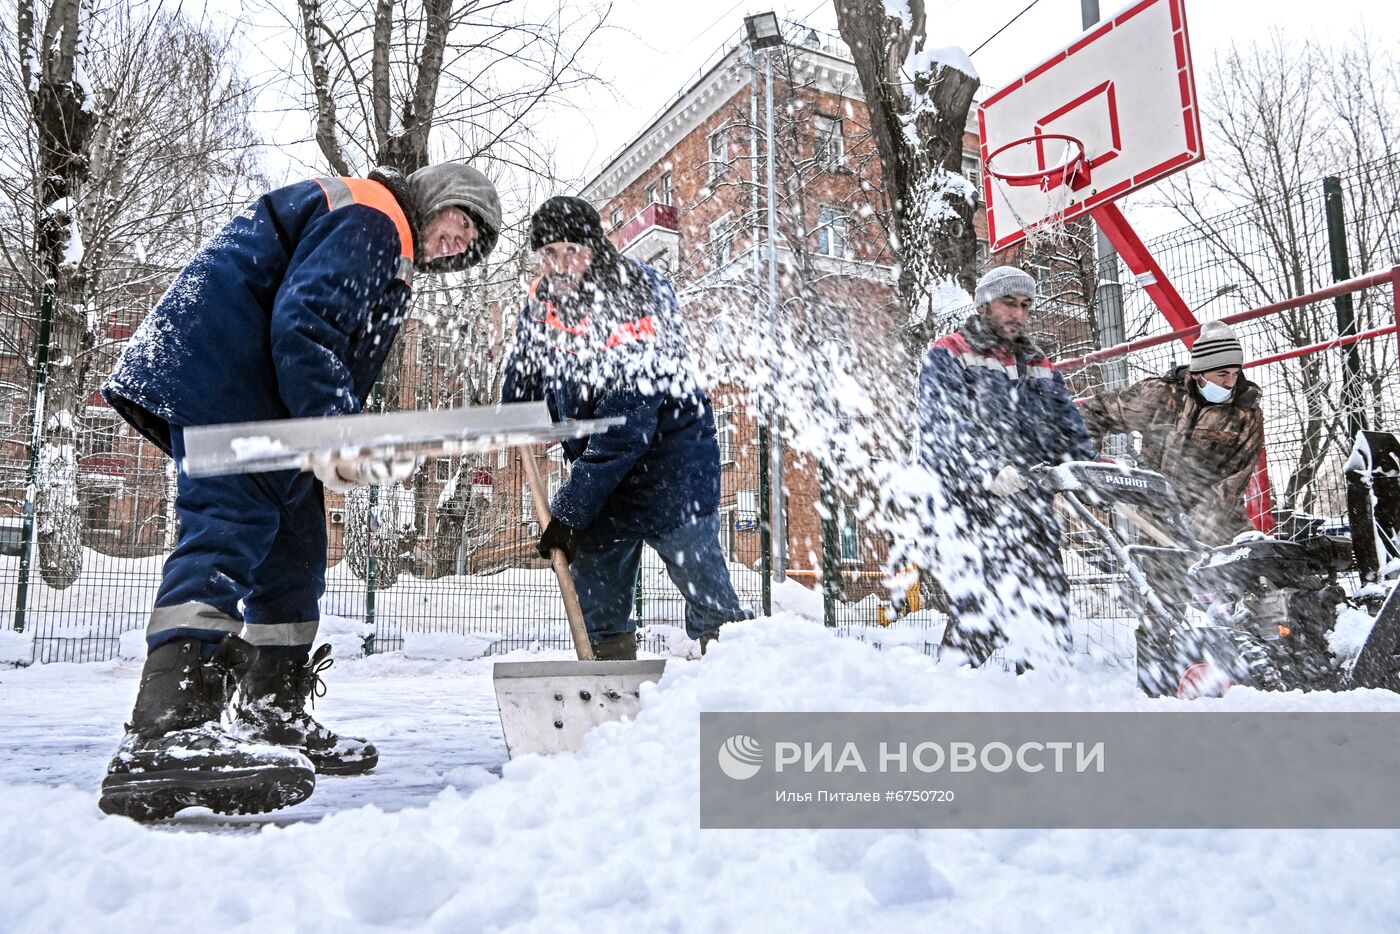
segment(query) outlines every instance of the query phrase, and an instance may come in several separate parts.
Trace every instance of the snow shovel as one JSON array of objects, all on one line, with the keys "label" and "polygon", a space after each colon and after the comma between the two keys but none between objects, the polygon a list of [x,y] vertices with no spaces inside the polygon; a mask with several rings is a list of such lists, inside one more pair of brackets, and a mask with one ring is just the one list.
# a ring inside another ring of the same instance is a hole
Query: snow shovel
[{"label": "snow shovel", "polygon": [[[666,663],[662,660],[630,661],[595,661],[566,555],[556,548],[550,558],[559,587],[578,661],[499,662],[494,665],[494,683],[507,750],[511,758],[532,753],[576,752],[589,730],[603,722],[633,717],[640,709],[639,689],[643,683],[660,680]],[[523,458],[536,517],[543,530],[551,520],[546,490],[531,452]]]},{"label": "snow shovel", "polygon": [[622,422],[620,418],[554,423],[544,402],[537,402],[325,417],[291,419],[189,427],[185,432],[185,458],[180,466],[190,478],[291,469],[309,470],[320,464],[346,464],[399,457],[444,457],[585,436]]}]

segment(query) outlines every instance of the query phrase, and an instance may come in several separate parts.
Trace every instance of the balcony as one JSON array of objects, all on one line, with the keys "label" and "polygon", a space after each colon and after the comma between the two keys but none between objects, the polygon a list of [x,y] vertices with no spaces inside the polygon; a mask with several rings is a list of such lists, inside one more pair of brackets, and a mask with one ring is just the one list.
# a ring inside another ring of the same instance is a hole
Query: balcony
[{"label": "balcony", "polygon": [[678,258],[679,228],[675,206],[652,202],[621,229],[618,236],[619,248],[624,255],[668,272],[674,271]]}]

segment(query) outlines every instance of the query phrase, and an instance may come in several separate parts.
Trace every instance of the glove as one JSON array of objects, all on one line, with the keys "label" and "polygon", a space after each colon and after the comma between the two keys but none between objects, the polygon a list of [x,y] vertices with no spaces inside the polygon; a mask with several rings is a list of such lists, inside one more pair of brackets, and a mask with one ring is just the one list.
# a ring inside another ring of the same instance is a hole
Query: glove
[{"label": "glove", "polygon": [[342,494],[357,486],[401,482],[411,476],[419,463],[416,457],[402,458],[389,458],[337,464],[319,464],[313,467],[313,473],[323,483],[327,490]]},{"label": "glove", "polygon": [[1002,497],[1007,497],[1024,492],[1028,487],[1027,481],[1021,472],[1013,466],[1007,465],[1001,469],[991,482],[990,491],[995,495]]},{"label": "glove", "polygon": [[557,549],[563,552],[568,562],[572,563],[575,558],[577,530],[564,524],[556,518],[551,520],[539,539],[537,545],[537,551],[544,560],[552,560],[552,552]]}]

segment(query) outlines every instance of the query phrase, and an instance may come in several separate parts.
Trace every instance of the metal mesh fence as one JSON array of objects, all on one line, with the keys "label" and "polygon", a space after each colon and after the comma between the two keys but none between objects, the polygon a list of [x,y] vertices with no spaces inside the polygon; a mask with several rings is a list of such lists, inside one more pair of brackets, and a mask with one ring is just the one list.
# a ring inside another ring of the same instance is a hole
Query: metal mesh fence
[{"label": "metal mesh fence", "polygon": [[[521,458],[534,455],[553,492],[567,475],[557,448],[503,452],[471,460],[445,459],[423,465],[411,485],[368,488],[326,497],[330,539],[326,593],[322,602],[322,634],[358,637],[370,652],[410,648],[418,654],[494,654],[520,648],[572,648],[554,574],[534,551],[539,528],[531,509]],[[158,451],[132,437],[135,461],[109,464],[100,478],[84,477],[78,489],[84,524],[81,574],[66,588],[51,586],[36,562],[24,595],[23,636],[35,661],[95,661],[117,656],[124,640],[134,640],[123,654],[139,654],[147,617],[159,587],[164,556],[171,546],[171,462]],[[684,602],[655,553],[645,547],[633,608],[645,650],[661,651],[684,630]],[[14,627],[19,590],[18,518],[4,519],[11,535],[0,563],[0,609],[8,629]],[[742,601],[757,609],[761,598],[758,574],[732,561],[731,576]],[[725,487],[753,486],[753,482],[729,469]]]},{"label": "metal mesh fence", "polygon": [[[1396,335],[1384,334],[1357,342],[1349,363],[1347,350],[1330,347],[1246,369],[1246,375],[1261,387],[1265,420],[1269,506],[1279,535],[1301,537],[1321,532],[1347,532],[1343,466],[1352,447],[1349,414],[1372,430],[1395,430],[1400,413]],[[1177,231],[1148,242],[1149,249],[1201,321],[1221,318],[1312,293],[1335,282],[1321,178],[1314,185],[1213,217],[1199,218]],[[1068,523],[1061,553],[1069,579],[1076,649],[1127,661],[1133,657],[1132,619],[1117,592],[1122,578],[1092,535]],[[1392,156],[1339,177],[1351,274],[1386,270],[1400,261],[1400,205],[1394,195],[1400,175],[1400,156]],[[924,581],[918,611],[897,617],[885,593],[859,587],[851,600],[852,576],[842,573],[841,597],[826,609],[843,631],[879,644],[905,644],[933,655],[947,619],[937,585]],[[1337,340],[1341,334],[1336,301],[1328,298],[1235,325],[1249,361],[1258,361]],[[1117,364],[1101,363],[1065,371],[1075,398],[1169,372],[1190,359],[1184,344],[1173,341],[1113,358]],[[1090,348],[1098,311],[1092,298],[1088,303],[1057,300],[1041,308],[1038,336],[1072,353]],[[1396,325],[1396,293],[1389,279],[1352,295],[1353,334]],[[1139,281],[1123,282],[1126,333],[1131,342],[1165,334],[1171,329]],[[1095,292],[1075,280],[1084,267],[1060,269],[1031,260],[1022,264],[1035,269],[1044,293],[1079,295]]]},{"label": "metal mesh fence", "polygon": [[[520,452],[471,459],[446,459],[425,464],[408,485],[329,499],[327,513],[331,539],[323,628],[361,639],[372,650],[458,651],[453,640],[476,640],[482,652],[570,644],[550,570],[532,552],[537,530],[524,498]],[[139,641],[174,534],[172,465],[91,394],[75,413],[79,441],[71,487],[81,524],[81,567],[76,576],[51,573],[37,560],[23,588],[17,554],[28,471],[34,396],[32,353],[37,302],[9,283],[0,292],[0,459],[0,659],[80,662],[114,657],[124,639]],[[1262,389],[1274,513],[1284,533],[1337,527],[1345,514],[1341,467],[1350,448],[1346,416],[1356,412],[1371,429],[1393,429],[1397,419],[1395,337],[1360,341],[1351,378],[1343,351],[1325,350],[1249,370]],[[1196,222],[1148,246],[1201,319],[1217,318],[1312,291],[1333,281],[1320,180],[1315,188]],[[841,633],[883,645],[904,644],[932,654],[945,622],[936,587],[925,584],[920,610],[895,620],[884,585],[886,544],[863,523],[859,502],[839,502],[834,536],[840,595],[824,608],[817,566],[796,560],[793,582],[775,587],[775,604],[826,615]],[[758,486],[751,420],[741,407],[717,401],[723,466],[722,541],[740,597],[756,609],[762,604],[754,498]],[[1130,622],[1117,594],[1118,576],[1088,540],[1071,531],[1061,549],[1071,581],[1077,647],[1125,658],[1132,656]],[[1400,156],[1352,172],[1341,179],[1354,272],[1384,269],[1400,260],[1400,224],[1393,194]],[[1256,359],[1331,340],[1339,334],[1335,304],[1327,299],[1237,326],[1248,358]],[[635,608],[647,649],[658,650],[683,624],[683,603],[653,553],[644,559]],[[1126,381],[1162,374],[1187,357],[1181,343],[1165,343],[1124,357]],[[1138,283],[1124,287],[1128,339],[1163,333],[1168,327]],[[1359,292],[1352,303],[1358,332],[1394,324],[1394,294],[1380,286]],[[1097,310],[1057,302],[1045,327],[1066,332],[1062,347],[1083,347]],[[136,322],[129,313],[98,324],[98,381]],[[817,511],[814,470],[795,470],[789,477],[789,513]],[[414,358],[397,363],[401,396],[421,405],[456,402],[414,386]],[[1104,388],[1107,368],[1093,364],[1068,373],[1076,397]],[[539,465],[554,487],[564,477],[562,461],[538,451]],[[411,343],[435,359],[431,335],[416,334]],[[41,509],[36,519],[42,530],[52,518]]]}]

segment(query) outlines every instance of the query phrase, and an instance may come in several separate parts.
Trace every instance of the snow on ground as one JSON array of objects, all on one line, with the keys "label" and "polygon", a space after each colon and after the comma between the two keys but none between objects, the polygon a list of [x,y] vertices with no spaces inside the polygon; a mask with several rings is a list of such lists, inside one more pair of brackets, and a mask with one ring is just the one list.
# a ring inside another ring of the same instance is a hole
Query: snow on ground
[{"label": "snow on ground", "polygon": [[1392,832],[1116,831],[702,831],[698,830],[698,710],[1068,710],[1373,709],[1400,710],[1400,697],[1387,693],[1265,695],[1236,688],[1222,700],[1192,704],[1139,697],[1129,672],[1085,664],[1063,683],[1038,670],[1024,677],[943,667],[910,648],[891,645],[881,651],[789,613],[731,628],[703,661],[671,660],[661,684],[645,689],[638,719],[599,727],[577,755],[507,761],[495,714],[489,660],[423,661],[392,655],[342,661],[329,672],[330,691],[316,706],[327,721],[380,744],[381,765],[368,777],[322,778],[308,803],[259,818],[226,819],[197,811],[150,829],[97,812],[96,787],[135,692],[138,664],[133,660],[0,671],[0,930],[299,930],[559,931],[950,930],[1386,930],[1400,917],[1400,834]]}]

